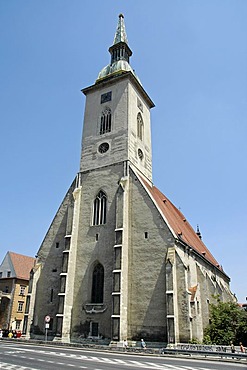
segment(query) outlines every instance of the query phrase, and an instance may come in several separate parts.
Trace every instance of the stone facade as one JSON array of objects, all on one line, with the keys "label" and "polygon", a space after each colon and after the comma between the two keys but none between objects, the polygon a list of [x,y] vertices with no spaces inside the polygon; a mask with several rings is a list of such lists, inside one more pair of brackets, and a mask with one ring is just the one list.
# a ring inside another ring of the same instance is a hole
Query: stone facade
[{"label": "stone facade", "polygon": [[152,183],[152,166],[150,110],[154,105],[128,63],[131,52],[128,46],[122,15],[120,16],[114,45],[109,49],[112,55],[111,64],[102,70],[95,84],[83,90],[86,98],[80,169],[65,197],[38,252],[37,263],[33,276],[32,293],[30,291],[30,306],[27,315],[27,335],[35,336],[45,331],[44,316],[51,316],[49,334],[64,341],[81,340],[85,338],[107,338],[113,341],[145,339],[172,343],[177,342],[187,342],[193,338],[202,339],[203,331],[208,322],[208,305],[216,292],[224,300],[232,300],[228,277],[181,213]]}]

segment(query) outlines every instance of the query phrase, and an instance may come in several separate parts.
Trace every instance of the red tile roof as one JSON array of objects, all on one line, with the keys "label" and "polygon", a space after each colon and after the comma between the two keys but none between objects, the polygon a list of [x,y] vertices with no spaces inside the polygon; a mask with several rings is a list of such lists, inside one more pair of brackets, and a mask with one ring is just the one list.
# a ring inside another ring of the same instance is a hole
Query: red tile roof
[{"label": "red tile roof", "polygon": [[138,177],[150,195],[157,207],[160,211],[166,221],[168,226],[173,233],[175,237],[184,242],[215,266],[221,270],[222,268],[214,257],[196,233],[185,217],[172,203],[159,189],[151,185],[140,176]]},{"label": "red tile roof", "polygon": [[9,256],[10,256],[13,267],[15,271],[16,277],[20,279],[29,280],[30,276],[30,272],[31,270],[34,266],[35,262],[35,258],[19,254],[13,252],[9,252]]}]

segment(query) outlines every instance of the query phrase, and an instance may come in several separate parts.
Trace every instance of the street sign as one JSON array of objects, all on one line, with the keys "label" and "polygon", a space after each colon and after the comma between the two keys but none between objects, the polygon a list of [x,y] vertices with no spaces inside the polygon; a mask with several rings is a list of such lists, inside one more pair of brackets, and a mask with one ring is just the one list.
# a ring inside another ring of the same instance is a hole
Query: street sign
[{"label": "street sign", "polygon": [[45,315],[45,322],[48,323],[49,323],[51,318],[50,317],[48,314],[46,317]]}]

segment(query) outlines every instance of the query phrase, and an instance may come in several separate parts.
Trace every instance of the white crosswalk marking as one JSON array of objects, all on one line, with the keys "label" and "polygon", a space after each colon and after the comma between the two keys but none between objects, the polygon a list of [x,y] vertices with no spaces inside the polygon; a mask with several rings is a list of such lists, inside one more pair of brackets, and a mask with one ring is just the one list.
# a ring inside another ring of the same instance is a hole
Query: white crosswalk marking
[{"label": "white crosswalk marking", "polygon": [[119,359],[115,359],[113,360],[119,363],[124,363],[127,362]]},{"label": "white crosswalk marking", "polygon": [[134,364],[132,365],[143,367],[144,363],[139,361],[128,360],[130,361],[127,361],[131,364]]},{"label": "white crosswalk marking", "polygon": [[102,361],[108,363],[115,364],[115,361],[107,358],[101,358]]},{"label": "white crosswalk marking", "polygon": [[16,365],[11,365],[8,363],[2,362],[1,360],[0,364],[0,368],[2,369],[13,370],[37,370],[37,369],[24,366]]},{"label": "white crosswalk marking", "polygon": [[157,367],[157,370],[159,369],[163,369],[164,365],[161,365],[150,362],[145,362],[145,364],[152,366],[156,369]]},{"label": "white crosswalk marking", "polygon": [[[165,359],[159,359],[161,360],[159,364],[149,361],[145,361],[145,357],[137,361],[128,359],[128,357],[122,359],[111,357],[105,357],[87,356],[81,354],[60,352],[45,350],[34,351],[39,352],[42,356],[44,354],[50,356],[50,360],[44,360],[41,355],[40,358],[36,359],[40,362],[45,362],[59,366],[65,365],[61,360],[66,358],[69,359],[73,359],[83,363],[85,365],[84,361],[94,362],[98,364],[113,365],[114,369],[117,370],[120,365],[125,366],[130,368],[133,367],[144,369],[161,370],[209,370],[199,366],[200,367],[187,366],[183,365],[177,366],[165,363]],[[10,356],[17,357],[27,360],[35,360],[35,358],[30,355],[33,350],[29,349],[24,349],[24,352],[16,349],[15,351],[6,351]],[[0,361],[0,369],[11,370],[35,370],[37,369],[26,366],[22,366],[5,363]],[[72,364],[67,364],[67,366],[85,369],[89,367],[83,366],[79,364],[76,365],[71,363]],[[211,368],[210,370],[216,370],[215,368]],[[20,351],[21,352],[26,355],[21,355]],[[56,362],[56,357],[58,361],[61,362]]]}]

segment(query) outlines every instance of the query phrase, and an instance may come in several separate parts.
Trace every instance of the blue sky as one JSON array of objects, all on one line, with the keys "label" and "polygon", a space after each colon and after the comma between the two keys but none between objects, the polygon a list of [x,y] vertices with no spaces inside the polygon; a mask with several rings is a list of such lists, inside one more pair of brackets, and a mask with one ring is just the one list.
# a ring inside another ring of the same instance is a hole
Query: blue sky
[{"label": "blue sky", "polygon": [[110,57],[107,49],[112,45],[119,13],[123,13],[130,47],[134,53],[130,62],[156,106],[152,111],[153,176],[154,183],[184,214],[194,228],[199,224],[204,242],[231,278],[231,289],[242,303],[247,295],[246,273],[247,255],[247,171],[246,167],[247,149],[246,141],[247,133],[247,0],[137,0],[133,1],[107,0],[0,0],[0,41],[1,47],[0,92],[0,112],[1,134],[0,158],[1,164],[0,222],[1,226],[0,262],[8,250],[34,257],[68,188],[79,168],[81,138],[85,99],[80,90],[94,83],[100,70],[109,63]]}]

